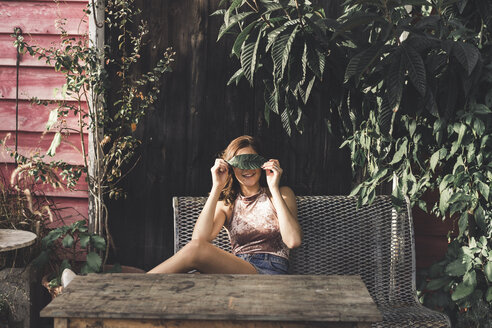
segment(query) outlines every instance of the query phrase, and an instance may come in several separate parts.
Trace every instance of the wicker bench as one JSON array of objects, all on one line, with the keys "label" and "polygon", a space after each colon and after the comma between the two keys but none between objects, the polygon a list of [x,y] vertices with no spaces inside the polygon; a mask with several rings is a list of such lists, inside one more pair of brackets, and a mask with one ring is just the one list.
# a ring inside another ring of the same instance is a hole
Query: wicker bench
[{"label": "wicker bench", "polygon": [[[291,252],[291,273],[296,274],[354,275],[360,275],[383,316],[383,320],[372,327],[452,327],[446,315],[433,311],[422,306],[416,298],[415,277],[415,258],[412,217],[407,211],[396,212],[392,206],[389,196],[378,196],[374,204],[357,209],[357,198],[342,196],[297,196],[299,222],[305,235],[301,246]],[[175,253],[190,241],[195,221],[206,201],[206,197],[173,197],[175,233]],[[223,228],[214,243],[223,249],[230,251],[230,244],[227,231]]]}]

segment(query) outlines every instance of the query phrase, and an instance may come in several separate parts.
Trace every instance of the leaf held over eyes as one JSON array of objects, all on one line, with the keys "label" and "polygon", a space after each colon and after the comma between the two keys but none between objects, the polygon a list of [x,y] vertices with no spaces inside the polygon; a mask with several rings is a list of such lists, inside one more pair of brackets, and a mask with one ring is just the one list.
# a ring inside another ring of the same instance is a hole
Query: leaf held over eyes
[{"label": "leaf held over eyes", "polygon": [[241,169],[248,169],[246,170],[261,168],[262,164],[266,162],[265,158],[257,154],[245,154],[241,155],[237,155],[235,156],[231,159],[227,161],[231,166]]}]

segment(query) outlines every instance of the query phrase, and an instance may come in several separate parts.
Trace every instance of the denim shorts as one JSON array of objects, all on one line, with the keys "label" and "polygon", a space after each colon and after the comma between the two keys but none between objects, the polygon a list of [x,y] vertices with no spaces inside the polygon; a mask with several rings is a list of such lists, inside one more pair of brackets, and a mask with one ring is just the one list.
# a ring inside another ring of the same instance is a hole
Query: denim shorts
[{"label": "denim shorts", "polygon": [[271,254],[265,253],[258,253],[256,254],[236,254],[236,256],[248,262],[253,265],[259,274],[270,274],[274,275],[279,274],[288,274],[289,265],[289,261],[282,257]]}]

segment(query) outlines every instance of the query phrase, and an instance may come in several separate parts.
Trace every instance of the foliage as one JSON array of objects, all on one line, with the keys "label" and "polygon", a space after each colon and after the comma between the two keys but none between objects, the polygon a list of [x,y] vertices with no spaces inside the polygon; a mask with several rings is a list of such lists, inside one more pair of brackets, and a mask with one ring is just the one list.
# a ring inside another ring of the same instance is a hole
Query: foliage
[{"label": "foliage", "polygon": [[[50,272],[57,272],[56,276],[49,282],[49,287],[61,286],[61,275],[64,269],[68,268],[76,270],[75,265],[76,261],[82,257],[86,258],[79,272],[83,274],[98,272],[102,271],[102,260],[97,251],[103,252],[106,248],[106,242],[104,238],[97,234],[91,233],[88,230],[87,224],[85,220],[81,220],[69,225],[65,225],[52,230],[42,239],[42,250],[38,257],[33,261],[33,265],[43,267],[48,264],[57,266],[58,262],[61,264],[57,267],[52,267]],[[88,247],[95,251],[87,251]]]},{"label": "foliage", "polygon": [[[350,148],[353,168],[359,182],[351,194],[358,194],[360,204],[371,203],[379,186],[395,181],[393,199],[396,206],[403,206],[406,200],[443,218],[457,218],[459,230],[452,239],[446,258],[429,270],[429,276],[423,286],[421,299],[426,305],[447,311],[455,322],[464,326],[484,324],[486,319],[471,314],[492,308],[492,226],[490,190],[492,183],[492,65],[491,24],[492,5],[489,1],[441,0],[345,0],[343,14],[335,20],[328,19],[317,3],[293,0],[234,0],[225,2],[227,7],[216,12],[224,16],[224,23],[219,32],[219,39],[226,33],[237,33],[232,51],[240,60],[241,68],[230,81],[237,81],[244,75],[252,84],[260,71],[265,82],[266,119],[272,109],[280,114],[286,133],[291,134],[292,108],[297,107],[296,123],[309,109],[307,102],[297,101],[310,96],[305,82],[315,76],[310,91],[322,87],[323,97],[330,99],[324,115],[331,129],[346,136],[343,146]],[[328,86],[320,83],[321,79],[330,79]],[[436,201],[432,199],[433,192],[439,193]],[[302,130],[302,124],[295,124],[298,130]]]},{"label": "foliage", "polygon": [[257,154],[244,154],[242,155],[237,155],[232,158],[228,161],[227,161],[231,166],[236,167],[240,169],[250,170],[253,169],[261,168],[262,165],[266,162],[265,158]]},{"label": "foliage", "polygon": [[260,74],[256,71],[263,70],[262,74],[265,93],[265,117],[268,123],[271,112],[280,115],[284,129],[290,135],[293,127],[299,131],[303,129],[303,116],[315,82],[323,78],[329,48],[327,48],[324,35],[328,26],[337,23],[326,18],[322,9],[312,6],[308,0],[301,5],[296,1],[279,1],[265,0],[257,1],[235,0],[225,9],[221,9],[213,13],[223,15],[224,22],[219,31],[218,39],[229,33],[239,30],[230,54],[239,58],[241,68],[230,78],[229,85],[235,81],[236,85],[243,76],[253,85],[255,77]]},{"label": "foliage", "polygon": [[7,267],[24,267],[29,263],[39,254],[40,248],[40,238],[43,238],[50,230],[49,225],[63,223],[63,218],[59,215],[58,208],[50,198],[44,196],[43,191],[37,186],[32,177],[18,174],[15,170],[11,176],[7,176],[8,168],[6,164],[5,166],[0,168],[0,229],[17,229],[30,231],[34,233],[39,237],[33,245],[27,248],[20,249],[15,252],[4,252],[0,259],[0,268]]},{"label": "foliage", "polygon": [[[139,76],[130,74],[138,63],[145,44],[144,38],[148,31],[145,22],[139,21],[140,10],[136,9],[133,0],[125,1],[107,1],[105,7],[105,28],[111,35],[117,35],[118,43],[116,49],[105,45],[103,52],[92,44],[87,35],[77,38],[71,37],[62,29],[61,45],[44,48],[28,44],[22,35],[14,34],[15,40],[14,44],[21,54],[27,53],[51,65],[65,76],[65,83],[61,89],[57,91],[57,100],[48,101],[33,99],[36,104],[55,106],[46,125],[46,130],[54,133],[53,140],[46,154],[37,154],[27,157],[11,150],[11,154],[19,164],[18,171],[32,176],[39,181],[58,187],[76,188],[78,182],[81,177],[86,177],[90,196],[93,200],[94,209],[89,218],[89,231],[108,238],[107,248],[111,242],[107,224],[108,214],[104,201],[106,197],[117,198],[126,196],[119,183],[138,161],[136,154],[140,141],[134,133],[140,120],[155,100],[158,94],[163,75],[171,70],[174,53],[170,48],[165,51],[152,70]],[[55,155],[58,147],[72,133],[80,136],[80,152],[83,165],[74,165],[61,161],[54,161],[50,158]],[[111,110],[106,108],[105,98],[108,87],[117,84],[119,89],[110,96],[115,100]],[[75,115],[78,119],[78,124],[75,128],[67,124],[68,115]],[[88,150],[84,139],[86,131],[93,138]],[[90,4],[84,12],[88,15],[93,14]],[[108,71],[116,72],[115,76],[108,75]],[[89,151],[93,154],[89,162]],[[73,228],[61,227],[69,230]]]}]

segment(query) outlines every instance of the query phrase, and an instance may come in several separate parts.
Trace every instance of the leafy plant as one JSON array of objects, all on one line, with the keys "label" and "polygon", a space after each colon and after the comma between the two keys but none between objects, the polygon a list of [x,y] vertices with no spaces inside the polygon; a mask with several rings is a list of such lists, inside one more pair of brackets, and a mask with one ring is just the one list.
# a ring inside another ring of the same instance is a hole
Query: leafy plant
[{"label": "leafy plant", "polygon": [[[19,164],[18,172],[33,176],[38,181],[51,184],[56,187],[64,186],[72,189],[76,188],[79,178],[86,176],[89,194],[94,206],[89,216],[89,231],[107,238],[105,262],[112,239],[108,227],[108,213],[104,202],[106,197],[117,198],[126,196],[119,183],[139,160],[135,155],[141,141],[134,135],[139,121],[155,100],[160,90],[160,82],[164,74],[170,71],[174,53],[170,48],[165,51],[152,70],[139,76],[129,74],[139,62],[140,55],[146,43],[144,39],[148,31],[146,23],[139,20],[140,10],[136,9],[133,0],[124,1],[107,1],[105,8],[105,30],[111,35],[116,35],[117,43],[116,47],[106,45],[102,51],[91,43],[87,35],[77,38],[69,37],[62,27],[61,47],[42,48],[28,44],[20,34],[13,35],[16,39],[14,44],[21,54],[27,53],[54,66],[55,70],[65,74],[65,83],[59,92],[62,100],[44,101],[33,99],[35,103],[45,105],[56,105],[51,114],[45,128],[54,133],[53,141],[46,153],[27,157],[13,151],[10,152]],[[72,133],[80,136],[80,152],[83,165],[74,165],[61,161],[52,161],[50,157],[55,156],[58,146]],[[75,129],[67,126],[66,119],[68,115],[77,115],[79,126]],[[93,142],[86,148],[84,132],[89,132]],[[109,95],[105,94],[109,86],[117,85],[116,91]],[[106,108],[106,99],[114,99],[112,110]],[[90,4],[84,12],[89,15],[93,13]],[[93,155],[89,159],[89,149]]]},{"label": "leafy plant", "polygon": [[[328,18],[317,2],[272,0],[233,0],[221,2],[227,6],[215,12],[224,16],[224,23],[219,32],[219,38],[228,33],[237,33],[231,52],[239,58],[240,68],[230,81],[238,82],[243,75],[252,83],[260,75],[265,82],[265,117],[268,122],[270,110],[279,113],[285,130],[290,136],[294,107],[298,111],[293,125],[302,133],[302,119],[308,111],[309,94],[321,89],[329,104],[322,114],[330,130],[344,135],[347,139],[342,146],[349,148],[356,181],[352,194],[359,194],[359,204],[371,203],[379,186],[394,182],[393,199],[396,206],[403,206],[406,200],[442,218],[457,218],[459,231],[450,236],[450,247],[444,260],[429,270],[429,276],[421,285],[421,299],[426,305],[447,311],[454,322],[467,327],[485,325],[487,319],[471,314],[484,312],[484,308],[492,309],[490,270],[492,230],[490,189],[492,182],[492,87],[491,3],[487,1],[444,0],[346,0],[343,5],[343,14],[335,20]],[[435,191],[437,199],[431,197]]]},{"label": "leafy plant", "polygon": [[237,155],[227,161],[231,166],[236,167],[240,169],[249,170],[260,168],[266,162],[265,158],[257,154],[244,154],[242,155]]},{"label": "leafy plant", "polygon": [[[104,238],[97,234],[91,233],[88,230],[87,224],[85,220],[81,220],[69,225],[65,225],[52,230],[42,239],[42,250],[38,257],[33,261],[33,264],[43,268],[46,264],[52,266],[50,272],[56,272],[55,276],[49,283],[49,287],[53,288],[61,285],[61,275],[64,269],[69,268],[78,271],[82,274],[93,273],[102,271],[102,258],[97,252],[103,252],[106,248],[106,242]],[[82,258],[84,259],[82,266],[77,262]],[[87,251],[90,247],[93,251]]]},{"label": "leafy plant", "polygon": [[263,80],[265,107],[265,118],[268,123],[271,111],[280,116],[285,131],[290,135],[293,127],[301,132],[303,128],[303,116],[315,82],[322,80],[325,67],[331,59],[327,57],[330,50],[326,41],[325,33],[328,27],[337,24],[334,20],[326,19],[323,9],[312,5],[310,1],[237,0],[229,2],[228,8],[217,10],[213,15],[223,15],[224,22],[219,31],[218,40],[229,33],[237,33],[231,54],[238,58],[241,66],[238,70],[229,80],[228,84],[234,83],[238,84],[241,78],[245,77],[252,86],[256,77],[261,76]]}]

